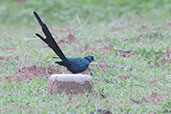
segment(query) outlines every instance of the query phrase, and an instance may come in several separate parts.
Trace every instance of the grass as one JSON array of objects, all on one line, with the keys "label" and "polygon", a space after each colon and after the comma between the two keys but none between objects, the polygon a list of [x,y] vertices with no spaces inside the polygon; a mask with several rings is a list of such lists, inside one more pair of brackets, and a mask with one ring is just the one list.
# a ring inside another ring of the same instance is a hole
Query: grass
[{"label": "grass", "polygon": [[[91,54],[95,56],[95,62],[100,63],[102,62],[108,64],[112,63],[121,68],[108,67],[105,72],[100,71],[100,67],[92,66],[90,68],[93,74],[94,91],[105,96],[105,98],[91,94],[87,98],[86,94],[85,96],[76,97],[71,100],[65,95],[49,95],[47,92],[47,85],[48,79],[38,80],[34,79],[28,82],[22,82],[20,83],[16,82],[0,83],[1,109],[1,113],[11,112],[14,113],[58,113],[76,113],[80,114],[89,113],[99,108],[111,110],[114,113],[161,113],[162,111],[169,110],[171,97],[169,94],[171,90],[170,87],[170,73],[171,67],[169,63],[165,63],[164,65],[152,67],[164,54],[163,50],[171,48],[170,43],[171,43],[169,30],[153,30],[143,29],[142,27],[143,23],[136,24],[127,22],[121,30],[117,29],[117,26],[113,27],[109,26],[109,24],[104,24],[104,26],[98,25],[86,25],[83,27],[73,26],[72,30],[80,45],[73,45],[73,44],[61,47],[67,56],[68,55],[74,57],[82,57],[86,55]],[[0,52],[2,56],[18,56],[20,59],[11,59],[7,61],[0,60],[0,65],[1,71],[0,78],[13,75],[22,65],[27,66],[37,65],[38,66],[48,67],[54,60],[49,59],[55,55],[47,48],[43,48],[45,45],[39,40],[24,41],[24,37],[33,37],[34,31],[40,31],[38,25],[36,29],[21,27],[16,32],[15,26],[10,26],[10,30],[7,26],[1,26],[1,37],[0,41],[3,48]],[[78,49],[83,49],[86,43],[91,47],[97,48],[104,47],[104,45],[113,45],[114,48],[109,53],[101,53],[100,51],[96,51],[80,53]],[[116,48],[126,50],[135,51],[136,53],[129,57],[122,57],[117,54],[118,50]],[[156,92],[157,96],[154,100],[160,99],[157,101],[152,101],[150,97]],[[137,41],[137,37],[143,33],[146,34],[139,41]],[[5,48],[17,48],[17,50],[5,50]],[[127,80],[120,78],[121,75],[129,78]],[[98,40],[102,40],[105,44],[95,42]],[[107,43],[107,39],[112,40]],[[135,25],[132,27],[128,27],[133,24]],[[147,99],[147,102],[146,102],[142,99]],[[64,35],[69,33],[63,33]]]},{"label": "grass", "polygon": [[[79,114],[87,114],[98,109],[105,109],[109,110],[115,114],[152,114],[169,113],[171,105],[171,63],[162,60],[162,64],[158,64],[166,53],[165,50],[167,49],[171,50],[171,32],[170,34],[171,27],[168,29],[158,29],[159,27],[163,27],[167,25],[170,18],[169,13],[165,12],[167,16],[163,18],[158,17],[158,18],[150,16],[147,12],[152,10],[151,5],[149,10],[141,15],[135,15],[134,11],[139,11],[138,8],[131,10],[130,15],[131,18],[127,19],[125,15],[126,11],[124,11],[122,16],[116,16],[115,20],[101,18],[101,20],[98,20],[98,14],[93,17],[92,14],[84,20],[80,15],[81,25],[78,24],[78,20],[70,20],[74,13],[64,19],[74,23],[66,24],[67,22],[63,22],[64,26],[55,21],[53,25],[49,21],[54,18],[52,15],[49,17],[44,14],[42,8],[40,11],[41,16],[44,18],[46,23],[52,28],[58,28],[66,29],[70,28],[73,34],[78,42],[77,45],[73,44],[65,45],[61,46],[62,49],[67,56],[76,57],[83,57],[90,54],[95,56],[95,63],[104,63],[110,65],[105,69],[94,65],[90,66],[94,84],[94,94],[73,97],[70,101],[70,96],[64,95],[49,95],[47,89],[48,79],[44,78],[40,80],[33,79],[25,82],[10,81],[6,83],[1,81],[0,84],[0,113],[10,113],[14,114],[23,113],[36,113]],[[36,32],[41,32],[39,27],[35,20],[33,20],[32,9],[30,9],[29,16],[30,16],[26,23],[34,23],[32,24],[26,24],[20,25],[17,23],[19,18],[15,18],[11,25],[9,20],[5,21],[1,17],[1,22],[5,22],[0,27],[0,57],[12,57],[7,60],[0,60],[0,79],[11,76],[21,68],[24,66],[30,66],[35,65],[43,67],[48,67],[55,61],[51,58],[56,55],[41,41],[39,39],[35,40],[24,40],[24,38],[32,38]],[[133,52],[133,55],[126,57],[119,55],[119,50],[124,50]],[[80,50],[84,48],[85,44],[92,48],[95,48],[95,50],[81,52]],[[98,49],[112,44],[112,49],[104,52]],[[64,36],[70,33],[68,32],[52,32],[55,36],[59,34]],[[94,24],[89,22],[89,18],[93,18]],[[6,3],[5,7],[9,7],[10,5]],[[30,4],[36,5],[31,0]],[[20,6],[16,11],[25,6]],[[56,65],[59,69],[61,66]],[[91,4],[87,0],[87,4]],[[156,1],[154,5],[158,5]],[[65,6],[61,5],[62,9]],[[97,10],[92,10],[93,13]],[[155,0],[159,2],[161,0]]]},{"label": "grass", "polygon": [[[47,0],[40,1],[30,0],[17,0],[18,1],[24,1],[22,2],[16,2],[16,0],[5,0],[6,1],[0,1],[0,23],[16,24],[20,24],[22,25],[24,24],[33,26],[35,24],[33,18],[32,12],[35,10],[39,12],[43,17],[48,17],[47,22],[48,20],[50,24],[57,23],[62,23],[61,26],[65,23],[72,23],[72,21],[76,20],[76,16],[78,15],[81,20],[87,21],[87,23],[92,23],[102,21],[110,21],[115,17],[126,17],[127,19],[136,17],[136,15],[140,15],[142,19],[144,16],[149,17],[163,18],[170,17],[171,8],[170,4],[171,4],[170,0],[145,0],[141,1],[137,0],[132,0],[132,2],[129,1],[131,0],[123,0],[125,1],[117,0],[108,0],[105,2],[102,0],[75,0],[71,3],[70,0],[53,0],[50,2]],[[53,22],[51,21],[49,20],[53,20]]]}]

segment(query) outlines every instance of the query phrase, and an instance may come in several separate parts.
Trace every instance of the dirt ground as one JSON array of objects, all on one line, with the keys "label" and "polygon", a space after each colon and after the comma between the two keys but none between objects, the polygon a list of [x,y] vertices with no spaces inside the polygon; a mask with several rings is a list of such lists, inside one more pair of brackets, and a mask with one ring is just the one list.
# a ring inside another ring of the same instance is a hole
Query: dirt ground
[{"label": "dirt ground", "polygon": [[65,69],[65,71],[67,70],[63,67],[55,67],[57,68],[50,67],[48,68],[38,67],[35,65],[29,67],[28,66],[26,67],[24,67],[18,70],[14,75],[5,77],[6,78],[4,78],[0,80],[4,82],[13,81],[28,81],[34,79],[32,78],[36,79],[40,79],[39,80],[43,78],[47,78],[51,76],[51,75],[57,73],[55,74],[59,74],[62,73]]}]

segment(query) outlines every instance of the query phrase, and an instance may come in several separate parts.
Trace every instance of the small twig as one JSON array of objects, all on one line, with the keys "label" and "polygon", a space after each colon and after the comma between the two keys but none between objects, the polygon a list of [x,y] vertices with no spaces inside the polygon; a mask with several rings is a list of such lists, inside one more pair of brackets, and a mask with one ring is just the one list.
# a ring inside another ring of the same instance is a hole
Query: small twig
[{"label": "small twig", "polygon": [[0,49],[5,53],[6,52],[1,46]]},{"label": "small twig", "polygon": [[90,64],[95,65],[106,65],[111,66],[115,66],[115,64],[111,63],[98,63],[94,62]]},{"label": "small twig", "polygon": [[119,69],[123,68],[123,66],[119,66],[113,63],[101,63],[103,62],[99,63],[94,62],[90,64],[95,65],[100,65],[98,66],[103,65],[104,65],[112,67],[115,67]]},{"label": "small twig", "polygon": [[37,37],[35,38],[24,38],[25,41],[30,40],[38,40],[40,38]]},{"label": "small twig", "polygon": [[24,52],[27,50],[24,50],[23,58],[22,63],[19,69],[19,70],[23,70],[22,69],[24,65],[25,60],[26,56],[25,58],[26,53]]},{"label": "small twig", "polygon": [[[64,35],[56,35],[52,37],[54,37],[54,39],[57,39],[57,37],[59,41],[60,40],[68,36]],[[31,38],[24,38],[25,41],[32,40],[37,40],[41,39],[37,37],[33,37]]]},{"label": "small twig", "polygon": [[76,18],[81,29],[82,25],[78,14],[76,14]]}]

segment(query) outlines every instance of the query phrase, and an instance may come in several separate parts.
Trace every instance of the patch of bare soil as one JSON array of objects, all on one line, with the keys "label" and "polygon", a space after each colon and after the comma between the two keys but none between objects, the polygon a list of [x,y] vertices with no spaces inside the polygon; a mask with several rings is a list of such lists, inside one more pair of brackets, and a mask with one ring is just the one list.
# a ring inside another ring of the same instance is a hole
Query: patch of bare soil
[{"label": "patch of bare soil", "polygon": [[62,39],[57,42],[58,45],[59,43],[60,47],[62,45],[66,45],[71,44],[78,43],[74,35],[70,33],[67,37]]},{"label": "patch of bare soil", "polygon": [[171,114],[171,110],[165,110],[161,113]]},{"label": "patch of bare soil", "polygon": [[[96,63],[94,62],[90,64],[90,69],[91,67],[96,66],[100,71],[101,72],[105,72],[107,70],[105,69],[112,68],[117,69],[121,69],[121,67],[116,65],[113,63]],[[92,68],[92,69],[93,69],[94,68]],[[90,72],[91,72],[91,71],[90,70]]]},{"label": "patch of bare soil", "polygon": [[108,110],[100,109],[98,109],[97,112],[92,112],[89,114],[96,114],[98,111],[98,114],[112,114],[112,112]]},{"label": "patch of bare soil", "polygon": [[0,48],[0,49],[8,51],[13,51],[14,49],[14,51],[18,49],[14,48]]},{"label": "patch of bare soil", "polygon": [[129,80],[131,78],[127,76],[122,75],[118,77],[121,79],[124,80]]},{"label": "patch of bare soil", "polygon": [[118,30],[122,30],[120,31],[130,29],[131,27],[135,27],[134,26],[133,24],[129,25],[126,23],[122,23],[118,20],[112,20],[112,21],[109,26]]},{"label": "patch of bare soil", "polygon": [[42,107],[33,108],[29,106],[27,107],[21,106],[19,107],[23,110],[31,111],[33,113],[36,111],[41,111],[45,109]]},{"label": "patch of bare soil", "polygon": [[70,34],[73,30],[70,28],[61,28],[54,26],[52,28],[51,26],[51,31],[55,33],[67,33],[68,31]]},{"label": "patch of bare soil", "polygon": [[148,29],[153,30],[160,29],[152,26],[146,25],[142,25],[142,26],[143,29],[147,29],[150,30]]},{"label": "patch of bare soil", "polygon": [[118,50],[118,55],[119,55],[123,57],[128,57],[135,54],[133,51],[128,51],[122,50]]},{"label": "patch of bare soil", "polygon": [[[21,104],[20,109],[20,110],[31,111],[31,114],[32,114],[36,111],[43,111],[45,109],[42,107],[34,107],[34,108],[29,106],[25,107],[27,106],[22,106]],[[2,108],[0,109],[2,114],[3,112],[5,114],[6,113],[7,114],[9,111],[9,113],[14,111],[13,110],[12,108]],[[14,109],[16,106],[17,105],[13,105]]]},{"label": "patch of bare soil", "polygon": [[108,67],[112,67],[104,63],[92,63],[94,64],[90,64],[90,66],[96,66],[100,71],[101,72],[105,72]]},{"label": "patch of bare soil", "polygon": [[153,86],[157,86],[160,81],[161,80],[163,80],[161,78],[157,78],[157,79],[151,81],[151,85]]},{"label": "patch of bare soil", "polygon": [[5,50],[18,50],[15,48],[5,48]]},{"label": "patch of bare soil", "polygon": [[21,5],[25,3],[27,1],[25,0],[15,0],[14,4],[15,2],[15,5]]},{"label": "patch of bare soil", "polygon": [[171,64],[171,50],[167,49],[166,52],[163,57],[156,62],[155,66],[163,66],[165,64]]},{"label": "patch of bare soil", "polygon": [[161,100],[157,93],[155,92],[153,93],[152,93],[150,97],[144,98],[139,101],[132,100],[134,101],[132,102],[134,102],[139,105],[140,104],[145,103],[158,104],[162,104],[161,101]]},{"label": "patch of bare soil", "polygon": [[112,51],[113,47],[112,45],[106,46],[99,48],[97,48],[89,47],[88,44],[85,44],[84,49],[79,51],[82,52],[91,52],[98,51],[104,53],[110,53]]},{"label": "patch of bare soil", "polygon": [[4,57],[0,56],[0,60],[4,60]]},{"label": "patch of bare soil", "polygon": [[101,39],[99,40],[95,40],[95,43],[99,43],[103,45],[105,45],[107,41],[108,43],[112,42],[112,39]]},{"label": "patch of bare soil", "polygon": [[0,56],[0,61],[3,61],[1,60],[6,61],[7,61],[11,59],[15,59],[18,60],[20,58],[17,56]]},{"label": "patch of bare soil", "polygon": [[58,74],[65,70],[64,67],[56,68],[48,67],[50,68],[37,67],[35,64],[34,66],[28,67],[24,67],[18,70],[18,72],[17,72],[12,76],[8,76],[5,78],[4,78],[0,80],[4,82],[13,81],[20,81],[18,82],[23,81],[27,81],[32,79],[32,78],[40,80],[41,79],[45,77],[46,78],[50,77],[51,75],[56,73]]},{"label": "patch of bare soil", "polygon": [[104,53],[110,53],[112,51],[113,47],[112,45],[108,45],[110,46],[105,46],[101,48],[98,48],[98,51],[102,51]]},{"label": "patch of bare soil", "polygon": [[170,30],[171,28],[171,22],[169,23],[168,23],[164,26],[161,27],[162,30]]},{"label": "patch of bare soil", "polygon": [[[164,36],[161,32],[157,32],[155,31],[153,32],[147,33],[143,33],[139,35],[136,37],[136,41],[139,42],[143,39],[145,38],[154,39],[160,39],[164,37]],[[170,37],[168,35],[165,37]]]},{"label": "patch of bare soil", "polygon": [[85,44],[84,49],[81,49],[80,52],[86,52],[84,51],[88,52],[92,52],[97,51],[97,49],[92,47],[89,47],[88,44]]},{"label": "patch of bare soil", "polygon": [[143,30],[144,29],[153,30],[170,30],[171,28],[171,22],[167,23],[167,24],[160,27],[156,27],[148,25],[142,25]]}]

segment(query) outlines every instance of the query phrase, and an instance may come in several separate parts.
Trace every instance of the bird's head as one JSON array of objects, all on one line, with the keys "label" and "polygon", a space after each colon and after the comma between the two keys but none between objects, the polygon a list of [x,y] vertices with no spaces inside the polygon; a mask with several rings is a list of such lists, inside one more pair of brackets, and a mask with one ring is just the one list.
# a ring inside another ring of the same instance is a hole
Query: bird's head
[{"label": "bird's head", "polygon": [[86,56],[85,59],[86,59],[90,62],[94,61],[94,57],[90,55],[88,56]]}]

